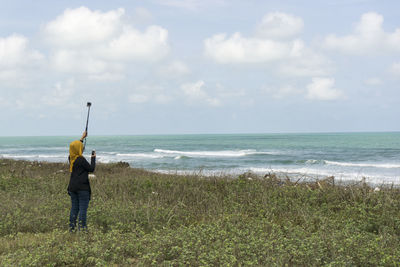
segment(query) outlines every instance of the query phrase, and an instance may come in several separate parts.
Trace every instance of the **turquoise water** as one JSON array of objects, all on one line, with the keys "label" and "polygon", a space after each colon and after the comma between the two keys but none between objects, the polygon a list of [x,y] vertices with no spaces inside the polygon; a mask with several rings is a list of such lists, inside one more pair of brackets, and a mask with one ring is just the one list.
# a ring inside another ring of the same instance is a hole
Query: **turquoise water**
[{"label": "turquoise water", "polygon": [[[224,173],[229,174],[235,174],[250,171],[261,174],[271,172],[309,179],[331,176],[344,181],[359,180],[366,176],[368,182],[377,184],[384,183],[400,184],[400,133],[326,133],[322,134],[243,134],[221,135],[168,135],[146,136],[90,136],[87,141],[86,157],[92,149],[96,149],[99,162],[113,162],[124,161],[135,167],[164,172],[201,172],[207,175]],[[69,142],[73,141],[74,137],[0,137],[0,157],[43,161],[62,162],[67,162]]]}]

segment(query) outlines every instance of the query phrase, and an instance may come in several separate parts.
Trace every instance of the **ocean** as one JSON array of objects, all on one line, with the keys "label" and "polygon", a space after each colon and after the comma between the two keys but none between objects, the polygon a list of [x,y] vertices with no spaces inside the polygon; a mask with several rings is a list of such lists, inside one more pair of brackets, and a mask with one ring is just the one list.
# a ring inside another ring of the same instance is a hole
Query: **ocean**
[{"label": "ocean", "polygon": [[[328,133],[294,134],[212,134],[190,135],[157,135],[135,136],[88,136],[85,154],[88,158],[92,149],[96,150],[98,161],[104,163],[124,161],[129,163],[131,167],[142,168],[158,172],[191,173],[210,175],[235,175],[250,171],[262,175],[269,173],[276,173],[281,176],[287,175],[293,179],[322,179],[328,176],[334,176],[337,181],[347,182],[358,181],[364,178],[369,184],[400,184],[400,132],[391,133]],[[74,137],[0,137],[0,157],[15,159],[56,162],[67,162],[69,143],[80,136]]]}]

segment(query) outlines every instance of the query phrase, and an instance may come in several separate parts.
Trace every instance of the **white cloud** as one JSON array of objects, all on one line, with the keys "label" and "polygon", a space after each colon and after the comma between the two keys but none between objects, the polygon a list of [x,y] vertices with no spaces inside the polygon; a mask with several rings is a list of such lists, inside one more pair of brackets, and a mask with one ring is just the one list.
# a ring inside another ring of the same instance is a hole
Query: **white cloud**
[{"label": "white cloud", "polygon": [[400,62],[396,63],[393,63],[390,69],[390,72],[396,76],[400,77]]},{"label": "white cloud", "polygon": [[169,47],[167,42],[168,36],[168,31],[158,26],[149,26],[143,34],[141,32],[127,25],[120,36],[110,41],[106,49],[103,51],[105,56],[113,60],[124,61],[138,60],[145,61],[156,61],[161,59],[167,55],[169,51]]},{"label": "white cloud", "polygon": [[51,43],[62,47],[71,46],[78,46],[94,44],[98,42],[103,42],[108,40],[117,34],[122,25],[121,18],[125,13],[124,9],[120,8],[116,10],[112,10],[108,12],[93,11],[86,7],[81,7],[74,9],[66,9],[63,14],[59,16],[54,20],[46,24],[44,28],[45,38]]},{"label": "white cloud", "polygon": [[37,51],[29,48],[28,45],[29,42],[27,38],[21,35],[14,34],[4,38],[0,38],[0,69],[8,69],[28,65],[34,62],[42,60],[45,57]]},{"label": "white cloud", "polygon": [[125,12],[122,8],[106,12],[98,11],[93,11],[86,7],[81,7],[74,9],[66,9],[63,14],[46,24],[43,28],[43,34],[49,45],[52,50],[50,54],[50,62],[55,70],[62,72],[83,74],[87,74],[91,80],[105,80],[100,77],[108,77],[112,80],[124,77],[124,72],[127,68],[126,65],[132,62],[147,62],[151,63],[162,59],[169,53],[168,36],[168,31],[160,26],[154,25],[147,27],[144,31],[140,31],[125,22],[124,17]]},{"label": "white cloud", "polygon": [[200,81],[193,83],[182,84],[181,88],[185,95],[186,95],[192,98],[206,98],[207,96],[207,94],[202,89],[205,83],[201,79]]},{"label": "white cloud", "polygon": [[339,90],[335,88],[334,89],[335,80],[332,78],[313,78],[311,83],[307,86],[307,98],[313,100],[335,100],[343,97],[343,93]]},{"label": "white cloud", "polygon": [[[259,25],[256,28],[256,32],[255,36],[247,37],[243,37],[241,33],[237,32],[229,36],[225,33],[213,35],[213,36],[204,40],[204,47],[205,55],[220,63],[232,63],[236,64],[245,63],[260,63],[271,62],[291,58],[299,58],[304,52],[305,48],[304,41],[293,38],[300,33],[304,24],[301,18],[289,14],[278,12],[266,14]],[[291,38],[291,40],[280,40],[283,38]]]},{"label": "white cloud", "polygon": [[267,62],[285,58],[291,55],[291,53],[295,52],[296,42],[281,42],[267,39],[247,38],[242,37],[240,33],[236,33],[229,37],[225,34],[218,34],[204,41],[205,50],[205,54],[219,63],[254,63]]},{"label": "white cloud", "polygon": [[330,63],[328,59],[322,55],[314,51],[303,42],[305,41],[294,37],[300,33],[304,25],[303,20],[299,17],[284,13],[277,12],[264,15],[262,22],[256,27],[256,35],[251,37],[243,37],[241,33],[237,32],[230,36],[226,34],[217,34],[204,40],[204,52],[206,56],[221,64],[268,64],[274,66],[276,71],[287,76],[319,76],[328,75],[331,71]]},{"label": "white cloud", "polygon": [[82,74],[95,74],[104,73],[110,71],[113,67],[118,69],[116,63],[115,65],[111,64],[114,62],[108,62],[100,58],[94,56],[90,51],[80,50],[69,50],[59,49],[54,52],[51,56],[52,64],[54,68],[58,71],[63,72],[78,73]]},{"label": "white cloud", "polygon": [[264,38],[273,38],[271,39],[280,38],[285,38],[292,37],[298,35],[303,30],[304,24],[302,18],[288,14],[280,12],[272,12],[274,13],[269,13],[264,16],[261,22],[258,26],[256,30],[257,36]]},{"label": "white cloud", "polygon": [[210,97],[207,93],[207,92],[202,89],[205,84],[205,82],[201,80],[194,83],[188,83],[181,85],[181,89],[185,95],[186,96],[187,96],[190,101],[195,102],[202,102],[207,104],[211,106],[220,106],[221,104],[220,100],[219,99],[214,97]]},{"label": "white cloud", "polygon": [[291,76],[304,76],[308,77],[323,76],[328,75],[332,71],[331,62],[323,55],[315,52],[311,49],[305,46],[304,42],[297,40],[295,47],[292,51],[293,56],[281,62],[278,67],[279,72],[286,75]]},{"label": "white cloud", "polygon": [[324,41],[324,46],[329,49],[336,50],[346,53],[359,55],[370,54],[375,54],[391,52],[400,52],[400,28],[397,28],[393,33],[385,32],[382,26],[384,19],[382,15],[374,12],[370,12],[362,15],[361,19],[356,25],[352,34],[343,36],[337,36],[333,34],[327,36]]},{"label": "white cloud", "polygon": [[16,34],[13,34],[5,38],[0,37],[0,82],[4,85],[15,88],[18,87],[24,87],[31,77],[31,72],[40,67],[44,61],[44,57],[39,51],[29,48],[29,40],[24,36]]}]

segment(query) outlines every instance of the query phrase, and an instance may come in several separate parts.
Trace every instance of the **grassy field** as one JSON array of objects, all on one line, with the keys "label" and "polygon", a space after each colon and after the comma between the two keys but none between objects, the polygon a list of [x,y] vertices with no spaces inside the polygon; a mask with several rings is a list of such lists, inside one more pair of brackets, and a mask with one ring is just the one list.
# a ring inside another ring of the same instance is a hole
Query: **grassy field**
[{"label": "grassy field", "polygon": [[68,233],[70,200],[66,190],[69,180],[68,165],[59,163],[47,163],[16,161],[0,159],[0,266],[146,266],[150,265],[175,266],[185,265],[196,266],[246,266],[250,265],[275,266],[400,266],[400,189],[388,188],[375,191],[365,185],[338,186],[322,180],[318,183],[300,184],[278,181],[273,174],[256,180],[243,175],[234,179],[223,177],[208,177],[159,174],[132,168],[123,163],[97,165],[96,178],[91,180],[92,196],[88,212],[88,233]]}]

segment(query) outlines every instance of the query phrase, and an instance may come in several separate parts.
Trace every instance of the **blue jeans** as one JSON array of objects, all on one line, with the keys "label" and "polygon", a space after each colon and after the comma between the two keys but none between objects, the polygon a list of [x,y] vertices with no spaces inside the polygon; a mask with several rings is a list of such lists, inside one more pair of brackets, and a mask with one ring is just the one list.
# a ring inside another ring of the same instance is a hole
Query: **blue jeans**
[{"label": "blue jeans", "polygon": [[79,191],[75,192],[69,192],[71,199],[70,223],[69,226],[71,231],[75,230],[76,226],[76,221],[79,213],[79,220],[78,229],[81,230],[86,230],[87,228],[86,220],[87,218],[87,211],[90,199],[90,192],[88,191]]}]

